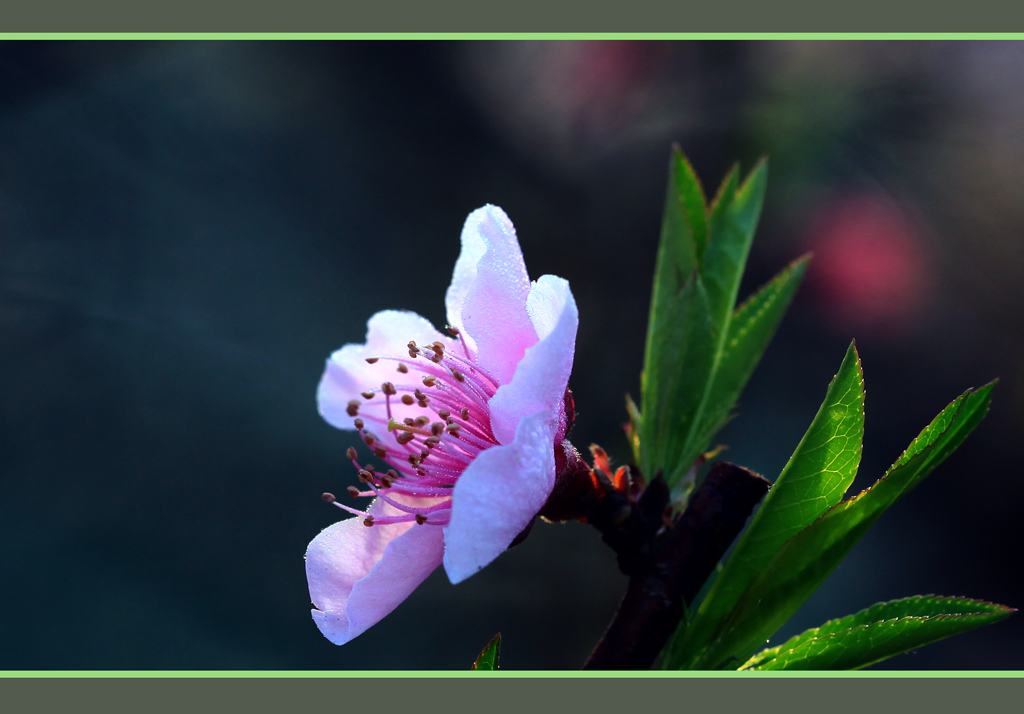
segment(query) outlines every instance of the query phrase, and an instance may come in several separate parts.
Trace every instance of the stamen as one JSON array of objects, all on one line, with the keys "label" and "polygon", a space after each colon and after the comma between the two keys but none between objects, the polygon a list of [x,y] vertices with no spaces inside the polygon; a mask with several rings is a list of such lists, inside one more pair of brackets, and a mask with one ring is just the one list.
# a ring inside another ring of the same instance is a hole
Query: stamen
[{"label": "stamen", "polygon": [[353,417],[358,414],[359,407],[361,403],[357,400],[353,399],[348,402],[347,406],[346,411],[348,415]]},{"label": "stamen", "polygon": [[403,363],[399,363],[397,367],[397,371],[404,374],[409,372],[407,371],[409,371],[407,366]]},{"label": "stamen", "polygon": [[366,358],[366,362],[370,364],[374,364],[380,359],[376,357],[372,357],[370,358]]},{"label": "stamen", "polygon": [[354,425],[357,429],[362,430],[364,426],[364,422],[361,418],[356,418],[354,421]]},{"label": "stamen", "polygon": [[393,383],[389,382],[384,382],[381,387],[383,393],[388,396],[392,396],[397,394],[397,391]]},{"label": "stamen", "polygon": [[438,411],[438,416],[442,419],[447,419],[450,415],[450,411],[446,410],[442,410]]},{"label": "stamen", "polygon": [[420,514],[415,514],[415,520],[417,524],[421,525],[425,524],[428,520],[427,516]]},{"label": "stamen", "polygon": [[463,383],[465,382],[465,375],[461,372],[457,370],[452,370],[452,375],[458,382]]},{"label": "stamen", "polygon": [[377,446],[374,450],[375,455],[379,458],[385,458],[387,455],[387,449],[382,446]]},{"label": "stamen", "polygon": [[[359,497],[360,492],[358,488],[354,486],[348,486],[347,491],[351,497],[355,498]],[[331,494],[324,494],[325,497]],[[333,502],[333,495],[332,500]]]},{"label": "stamen", "polygon": [[354,461],[357,457],[357,452],[353,447],[349,447],[346,452],[346,456],[350,461]]},{"label": "stamen", "polygon": [[423,384],[428,387],[434,387],[438,378],[429,375],[422,378]]},{"label": "stamen", "polygon": [[372,480],[372,474],[364,469],[360,469],[357,474],[360,481],[364,483],[370,483]]},{"label": "stamen", "polygon": [[374,524],[374,517],[371,515],[365,518],[363,522],[363,525],[368,527],[372,527]]},{"label": "stamen", "polygon": [[333,503],[336,501],[336,497],[332,494],[328,492],[322,493],[322,499],[327,503]]},{"label": "stamen", "polygon": [[440,436],[444,431],[445,425],[441,422],[435,422],[431,424],[431,432],[433,436]]},{"label": "stamen", "polygon": [[460,331],[455,327],[450,325],[446,325],[446,330],[451,336],[456,337],[460,336]]},{"label": "stamen", "polygon": [[397,442],[402,445],[408,444],[410,442],[415,438],[415,434],[407,431],[404,431],[397,434],[396,439]]},{"label": "stamen", "polygon": [[468,408],[462,408],[461,412],[460,410],[460,415],[463,420],[468,420],[469,418],[469,412]]},{"label": "stamen", "polygon": [[423,427],[430,423],[430,418],[424,415],[420,415],[422,416],[417,417],[414,422],[417,427]]},{"label": "stamen", "polygon": [[414,398],[410,395],[406,394],[401,397],[402,403],[406,405],[410,406],[415,402]]},{"label": "stamen", "polygon": [[366,400],[372,399],[375,394],[375,392],[371,391],[364,391],[366,392],[361,392],[361,396],[363,396]]}]

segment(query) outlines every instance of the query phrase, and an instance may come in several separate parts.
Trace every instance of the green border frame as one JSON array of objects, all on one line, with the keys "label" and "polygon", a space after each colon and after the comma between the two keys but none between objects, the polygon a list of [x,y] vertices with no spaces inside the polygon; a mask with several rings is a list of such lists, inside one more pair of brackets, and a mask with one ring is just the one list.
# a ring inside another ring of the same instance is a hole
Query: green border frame
[{"label": "green border frame", "polygon": [[0,32],[0,40],[749,40],[915,40],[924,41],[947,40],[1024,40],[1024,32]]},{"label": "green border frame", "polygon": [[358,671],[183,671],[176,670],[160,671],[113,670],[109,671],[0,671],[0,679],[40,679],[49,678],[72,679],[372,679],[531,679],[545,678],[600,679],[721,679],[744,680],[767,679],[902,679],[906,678],[927,679],[979,678],[1024,679],[1024,671],[979,671],[975,670],[899,671],[754,671],[746,672],[724,671],[567,671],[519,670],[467,671],[434,670]]},{"label": "green border frame", "polygon": [[[1005,680],[1024,680],[1024,671],[983,671],[751,672],[688,672],[636,671],[624,672],[500,670],[491,672],[445,671],[151,671],[123,670],[101,671],[12,671],[0,671],[0,680],[173,680],[266,680],[270,679],[419,680],[467,680],[482,679],[515,680],[560,679],[565,680],[664,679],[715,680],[721,679],[750,681],[766,679],[829,680]],[[1024,40],[1024,32],[879,32],[0,32],[0,40],[394,40],[819,40],[835,41],[860,40]],[[920,697],[920,682],[915,684],[915,704],[919,709],[941,703],[934,696]],[[691,689],[675,701],[695,706],[698,702],[685,697],[696,693]],[[234,707],[251,705],[251,700],[245,702],[233,700]],[[103,703],[111,711],[119,709],[114,702]],[[345,694],[336,703],[353,702]],[[753,697],[754,706],[759,706],[763,701]],[[390,706],[402,706],[392,700]],[[144,707],[152,711],[151,702]]]}]

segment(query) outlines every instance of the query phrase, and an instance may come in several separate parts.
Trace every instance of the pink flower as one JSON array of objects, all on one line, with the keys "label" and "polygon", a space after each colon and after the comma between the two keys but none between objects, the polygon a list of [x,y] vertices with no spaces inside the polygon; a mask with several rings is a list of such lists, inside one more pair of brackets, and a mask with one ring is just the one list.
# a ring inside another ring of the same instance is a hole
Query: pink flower
[{"label": "pink flower", "polygon": [[348,452],[364,488],[349,487],[350,496],[375,498],[365,512],[324,497],[357,516],[327,527],[310,543],[305,557],[314,620],[324,635],[335,644],[347,643],[387,615],[442,562],[451,582],[458,583],[478,571],[507,549],[544,506],[555,483],[554,447],[563,441],[566,429],[564,398],[573,361],[578,312],[567,281],[548,274],[530,283],[512,224],[501,209],[487,205],[469,215],[462,232],[462,247],[446,297],[450,337],[437,332],[427,320],[412,312],[383,311],[369,319],[366,344],[348,344],[330,356],[318,390],[319,412],[338,429],[357,429],[383,469],[360,461],[354,448]]}]

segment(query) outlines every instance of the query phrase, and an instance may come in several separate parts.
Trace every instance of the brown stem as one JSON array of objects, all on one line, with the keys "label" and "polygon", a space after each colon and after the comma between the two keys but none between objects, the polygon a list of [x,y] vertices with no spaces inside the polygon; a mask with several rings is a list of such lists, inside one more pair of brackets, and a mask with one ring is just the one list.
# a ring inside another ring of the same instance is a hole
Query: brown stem
[{"label": "brown stem", "polygon": [[[730,463],[720,462],[715,464],[681,516],[673,523],[651,534],[646,543],[625,553],[616,548],[622,568],[631,576],[627,592],[606,632],[586,663],[583,669],[646,669],[651,666],[683,616],[685,606],[691,603],[732,542],[742,529],[752,510],[768,491],[771,483],[755,473]],[[636,502],[637,517],[652,513],[657,503],[667,499],[667,489],[659,476]],[[592,520],[613,548],[616,535]],[[650,504],[644,507],[645,496]],[[650,534],[650,528],[640,528]]]}]

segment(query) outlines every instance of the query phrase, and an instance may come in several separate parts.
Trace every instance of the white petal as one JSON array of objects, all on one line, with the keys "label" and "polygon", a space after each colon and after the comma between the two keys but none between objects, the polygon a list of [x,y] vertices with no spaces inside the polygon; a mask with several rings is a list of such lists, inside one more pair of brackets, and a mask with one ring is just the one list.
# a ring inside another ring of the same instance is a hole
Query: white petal
[{"label": "white petal", "polygon": [[544,275],[534,284],[527,303],[529,314],[541,338],[539,342],[527,349],[510,382],[500,387],[490,401],[492,431],[500,443],[508,443],[514,438],[518,422],[526,416],[543,410],[558,418],[562,417],[564,395],[573,364],[578,321],[578,311],[567,281],[551,275]]},{"label": "white petal", "polygon": [[[312,611],[313,619],[323,634],[335,644],[344,644],[360,634],[391,612],[441,563],[443,550],[442,528],[411,523],[364,526],[360,517],[353,517],[335,524],[322,531],[309,545],[306,554],[306,571],[311,599],[318,609]],[[398,510],[378,499],[366,511],[371,514],[396,515]],[[418,506],[429,502],[425,499],[417,499]]]},{"label": "white petal", "polygon": [[458,583],[481,569],[507,549],[516,536],[528,526],[550,496],[555,480],[553,447],[554,421],[549,413],[543,412],[524,418],[519,424],[514,441],[507,445],[493,447],[479,454],[460,477],[454,489],[450,524],[445,527],[444,565],[451,582]]},{"label": "white petal", "polygon": [[524,351],[536,341],[536,333],[526,309],[530,283],[514,228],[510,220],[500,208],[489,205],[475,211],[467,218],[462,235],[462,248],[446,298],[449,321],[467,335],[479,364],[502,383],[510,379]]},{"label": "white petal", "polygon": [[[382,311],[369,319],[366,344],[348,344],[332,354],[327,361],[325,371],[318,386],[317,397],[320,414],[331,424],[339,429],[354,430],[353,417],[346,412],[349,401],[355,399],[361,402],[359,414],[367,423],[367,428],[379,438],[391,442],[385,428],[387,419],[384,396],[380,394],[367,401],[360,396],[361,392],[380,388],[383,382],[388,381],[398,386],[421,387],[414,372],[406,375],[397,372],[397,362],[383,359],[372,365],[366,362],[367,357],[397,357],[408,359],[408,341],[413,340],[420,344],[428,344],[439,340],[454,349],[456,343],[436,330],[429,321],[415,313],[400,311]],[[415,416],[422,412],[414,407],[404,407],[398,399],[392,398],[393,414],[399,420],[407,416]]]}]

